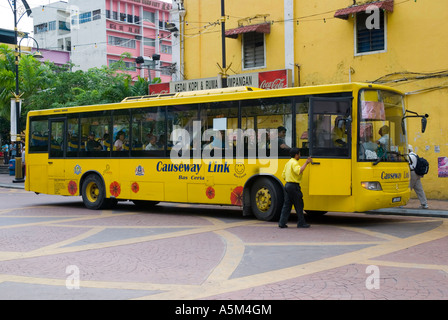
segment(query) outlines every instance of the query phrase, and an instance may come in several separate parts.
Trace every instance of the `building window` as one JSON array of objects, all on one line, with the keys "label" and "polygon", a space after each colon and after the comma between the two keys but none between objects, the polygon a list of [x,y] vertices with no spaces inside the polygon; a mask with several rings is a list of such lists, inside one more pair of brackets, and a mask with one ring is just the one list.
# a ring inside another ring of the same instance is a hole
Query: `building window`
[{"label": "building window", "polygon": [[162,44],[160,49],[160,53],[171,54],[172,54],[172,47],[169,45],[164,45]]},{"label": "building window", "polygon": [[44,23],[34,26],[34,33],[36,34],[46,32],[48,31],[48,23]]},{"label": "building window", "polygon": [[56,29],[56,21],[53,21],[49,22],[49,31],[57,30]]},{"label": "building window", "polygon": [[155,39],[150,38],[146,38],[145,36],[144,41],[144,45],[147,46],[155,47]]},{"label": "building window", "polygon": [[81,13],[79,16],[79,22],[80,24],[90,22],[92,20],[91,15],[92,17],[92,13],[90,12],[84,12],[86,13]]},{"label": "building window", "polygon": [[355,54],[362,54],[385,51],[386,49],[386,33],[385,14],[383,10],[379,10],[379,20],[375,25],[372,15],[364,12],[360,12],[356,14],[355,47]]},{"label": "building window", "polygon": [[[99,8],[98,10],[94,10],[93,13],[93,20],[100,20],[101,18],[101,11]],[[110,16],[110,13],[109,14]]]},{"label": "building window", "polygon": [[154,23],[155,21],[155,16],[154,12],[145,11],[144,9],[143,14],[143,21],[148,22]]},{"label": "building window", "polygon": [[[124,62],[123,67],[128,71],[135,71],[136,69],[136,64],[135,62],[123,61]],[[110,59],[108,59],[109,67],[112,67],[114,63],[119,63],[120,60]]]},{"label": "building window", "polygon": [[243,63],[244,69],[262,68],[265,67],[265,42],[263,33],[250,32],[243,35]]},{"label": "building window", "polygon": [[59,21],[59,30],[68,31],[70,31],[70,24],[65,21]]},{"label": "building window", "polygon": [[124,47],[132,49],[135,49],[136,47],[136,40],[118,37],[113,36],[109,36],[108,39],[108,44],[110,45]]}]

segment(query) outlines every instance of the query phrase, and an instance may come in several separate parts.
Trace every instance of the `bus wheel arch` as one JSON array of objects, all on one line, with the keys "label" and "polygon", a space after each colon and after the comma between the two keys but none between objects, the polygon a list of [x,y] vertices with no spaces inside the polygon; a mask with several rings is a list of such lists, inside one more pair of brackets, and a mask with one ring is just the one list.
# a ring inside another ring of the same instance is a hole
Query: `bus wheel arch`
[{"label": "bus wheel arch", "polygon": [[279,219],[284,200],[284,192],[283,186],[280,180],[274,176],[268,175],[255,175],[248,180],[244,186],[243,199],[243,215],[253,214],[257,219],[265,221],[276,221]]}]

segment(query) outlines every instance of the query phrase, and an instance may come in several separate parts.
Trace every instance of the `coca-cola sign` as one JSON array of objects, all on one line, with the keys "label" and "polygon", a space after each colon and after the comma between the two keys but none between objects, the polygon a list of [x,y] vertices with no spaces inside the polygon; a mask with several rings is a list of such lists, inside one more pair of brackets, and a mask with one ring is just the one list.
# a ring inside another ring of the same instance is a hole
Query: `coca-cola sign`
[{"label": "coca-cola sign", "polygon": [[259,88],[264,89],[277,89],[289,87],[290,79],[289,74],[290,74],[289,70],[277,70],[275,71],[263,72],[259,73]]},{"label": "coca-cola sign", "polygon": [[160,83],[156,84],[150,84],[149,87],[149,94],[152,95],[161,94],[165,94],[170,93],[170,87],[169,83]]}]

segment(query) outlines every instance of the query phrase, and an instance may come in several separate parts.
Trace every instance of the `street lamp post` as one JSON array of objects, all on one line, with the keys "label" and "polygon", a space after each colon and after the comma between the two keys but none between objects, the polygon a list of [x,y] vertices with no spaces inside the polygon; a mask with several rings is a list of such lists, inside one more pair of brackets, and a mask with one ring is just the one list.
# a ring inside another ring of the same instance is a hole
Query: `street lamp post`
[{"label": "street lamp post", "polygon": [[[22,171],[21,146],[20,148],[20,103],[19,80],[19,70],[20,42],[24,39],[22,38],[18,44],[17,37],[18,39],[18,31],[17,24],[18,26],[17,11],[17,0],[14,0],[12,9],[14,16],[14,29],[15,59],[15,92],[14,94],[15,98],[16,132],[10,132],[15,135],[16,147],[15,170],[15,178],[12,182],[24,182]],[[29,6],[25,0],[21,0],[25,7],[27,15],[30,16],[31,10]],[[32,39],[37,43],[36,39],[29,37]],[[20,20],[25,13],[18,19]]]},{"label": "street lamp post", "polygon": [[[19,144],[20,140],[20,106],[19,83],[19,51],[17,39],[18,35],[17,23],[18,25],[17,16],[17,0],[13,1],[14,9],[13,8],[14,16],[14,30],[15,34],[14,38],[15,48],[15,71],[16,75],[15,84],[15,99],[16,121],[16,147],[15,170],[15,180],[12,182],[23,182],[22,170],[21,169],[22,164],[21,157],[21,149]],[[20,163],[20,168],[19,165],[19,161]]]}]

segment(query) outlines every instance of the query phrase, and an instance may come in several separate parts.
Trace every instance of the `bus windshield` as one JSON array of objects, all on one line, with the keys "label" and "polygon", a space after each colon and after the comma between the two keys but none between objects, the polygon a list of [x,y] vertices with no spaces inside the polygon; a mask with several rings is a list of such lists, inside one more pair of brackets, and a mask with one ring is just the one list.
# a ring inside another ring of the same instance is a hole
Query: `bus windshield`
[{"label": "bus windshield", "polygon": [[358,161],[373,161],[377,163],[381,161],[388,162],[406,162],[405,154],[407,153],[407,140],[401,129],[401,123],[404,113],[404,97],[400,94],[394,92],[382,90],[361,90],[359,97],[358,157]]}]

